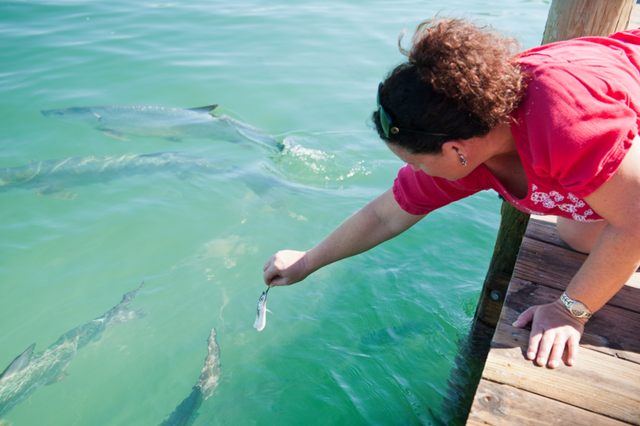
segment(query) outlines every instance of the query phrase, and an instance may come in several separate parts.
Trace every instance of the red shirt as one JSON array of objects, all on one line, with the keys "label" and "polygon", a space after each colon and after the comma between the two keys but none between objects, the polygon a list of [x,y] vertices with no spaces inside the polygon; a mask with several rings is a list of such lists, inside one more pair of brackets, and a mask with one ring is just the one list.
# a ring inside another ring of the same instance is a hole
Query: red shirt
[{"label": "red shirt", "polygon": [[550,214],[580,221],[602,220],[582,199],[596,190],[614,174],[637,134],[640,121],[640,29],[615,34],[609,37],[590,37],[549,44],[524,52],[517,61],[524,73],[529,76],[526,95],[520,105],[512,113],[511,131],[528,180],[528,195],[522,199],[514,198],[484,165],[480,165],[467,176],[455,181],[428,176],[422,171],[414,172],[409,165],[400,170],[393,187],[395,199],[404,210],[412,214],[421,215],[482,190],[494,189],[519,210],[529,213],[543,215]]}]

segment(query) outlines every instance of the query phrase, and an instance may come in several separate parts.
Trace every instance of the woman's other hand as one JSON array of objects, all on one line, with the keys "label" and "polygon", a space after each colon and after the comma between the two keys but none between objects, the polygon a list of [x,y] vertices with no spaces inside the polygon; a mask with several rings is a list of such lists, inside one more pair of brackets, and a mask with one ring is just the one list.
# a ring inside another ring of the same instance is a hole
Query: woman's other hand
[{"label": "woman's other hand", "polygon": [[512,325],[520,329],[532,321],[532,326],[527,353],[527,359],[534,360],[541,366],[546,365],[550,368],[557,368],[560,364],[565,347],[568,347],[567,365],[571,366],[576,363],[580,339],[583,333],[585,320],[573,317],[559,300],[550,304],[534,306],[524,311]]},{"label": "woman's other hand", "polygon": [[312,271],[309,270],[305,261],[306,252],[287,250],[277,252],[275,255],[270,257],[263,267],[264,272],[263,277],[265,284],[272,286],[287,286],[301,281],[307,277]]}]

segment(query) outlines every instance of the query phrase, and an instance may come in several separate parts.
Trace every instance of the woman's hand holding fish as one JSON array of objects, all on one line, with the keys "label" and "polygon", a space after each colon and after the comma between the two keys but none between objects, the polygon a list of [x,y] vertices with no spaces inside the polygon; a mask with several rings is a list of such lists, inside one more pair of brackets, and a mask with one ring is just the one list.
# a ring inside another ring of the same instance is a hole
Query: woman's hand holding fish
[{"label": "woman's hand holding fish", "polygon": [[287,286],[301,281],[307,277],[312,272],[308,267],[305,257],[308,252],[285,250],[278,252],[274,255],[270,257],[263,267],[264,274],[263,276],[265,284],[272,286]]}]

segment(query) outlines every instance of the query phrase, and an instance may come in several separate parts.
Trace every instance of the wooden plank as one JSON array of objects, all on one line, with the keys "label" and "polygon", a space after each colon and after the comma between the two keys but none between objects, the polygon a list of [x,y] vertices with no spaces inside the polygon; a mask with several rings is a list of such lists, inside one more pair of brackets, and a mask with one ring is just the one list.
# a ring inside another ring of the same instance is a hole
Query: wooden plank
[{"label": "wooden plank", "polygon": [[491,382],[482,379],[477,390],[471,410],[466,424],[474,426],[484,425],[509,426],[515,425],[524,426],[545,426],[553,424],[576,425],[622,426],[627,424],[616,420],[591,412],[509,386]]},{"label": "wooden plank", "polygon": [[[586,259],[586,255],[535,240],[525,237],[518,258],[513,276],[522,280],[544,285],[563,291]],[[635,273],[623,288],[610,300],[608,304],[640,313],[640,273]]]},{"label": "wooden plank", "polygon": [[566,286],[584,262],[587,256],[568,249],[564,249],[526,237],[525,237],[519,253],[519,258],[514,271],[515,275],[524,280],[551,285],[560,282]]},{"label": "wooden plank", "polygon": [[572,250],[559,236],[556,225],[556,216],[531,216],[525,235],[527,237],[533,239],[563,248],[567,250]]},{"label": "wooden plank", "polygon": [[491,350],[487,359],[483,373],[483,379],[511,386],[540,395],[596,413],[602,414],[621,421],[640,426],[640,369],[637,364],[606,355],[582,347],[578,363],[573,368],[563,364],[555,370],[538,366],[525,358],[529,335],[529,331],[512,327],[501,321],[494,337]]},{"label": "wooden plank", "polygon": [[[588,255],[575,251],[560,238],[556,225],[557,217],[555,216],[531,216],[529,223],[525,232],[525,237],[527,237],[543,243],[546,243],[583,255],[585,259]],[[640,15],[640,5],[633,10],[638,10],[638,14]]]},{"label": "wooden plank", "polygon": [[[586,325],[580,346],[586,348],[640,364],[640,314],[606,304]],[[513,278],[505,306],[502,311],[501,321],[511,324],[515,321],[518,315],[530,306],[551,303],[559,298],[561,291]]]}]

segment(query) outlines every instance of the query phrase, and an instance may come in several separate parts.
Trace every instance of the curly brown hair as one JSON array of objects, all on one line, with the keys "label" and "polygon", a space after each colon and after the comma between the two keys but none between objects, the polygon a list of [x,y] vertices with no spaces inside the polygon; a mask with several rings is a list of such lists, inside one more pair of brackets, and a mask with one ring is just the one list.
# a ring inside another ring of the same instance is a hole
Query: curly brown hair
[{"label": "curly brown hair", "polygon": [[420,23],[412,40],[412,48],[408,51],[400,46],[404,32],[400,35],[399,44],[401,52],[408,57],[408,61],[394,68],[380,88],[379,95],[380,103],[400,132],[386,136],[381,126],[379,110],[374,112],[372,118],[382,139],[390,143],[401,146],[411,153],[440,153],[444,141],[484,136],[500,123],[508,122],[509,113],[518,105],[523,96],[526,80],[515,61],[518,57],[519,45],[515,39],[502,36],[488,26],[480,27],[473,23],[462,19],[433,19]]}]

